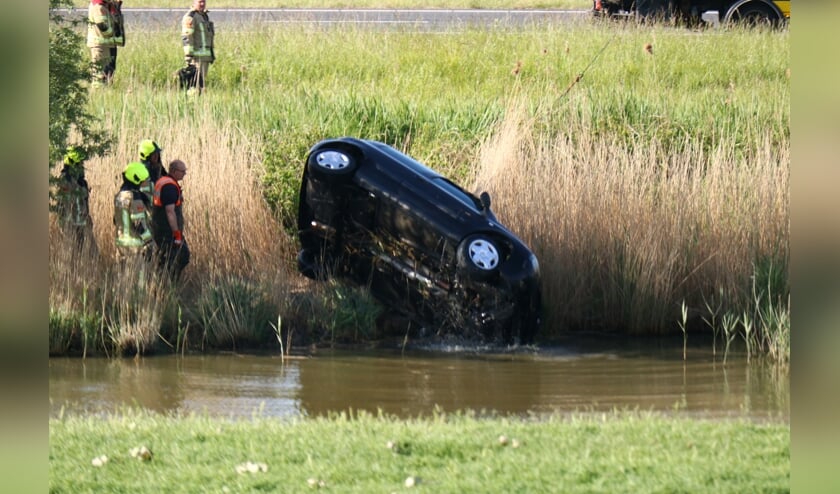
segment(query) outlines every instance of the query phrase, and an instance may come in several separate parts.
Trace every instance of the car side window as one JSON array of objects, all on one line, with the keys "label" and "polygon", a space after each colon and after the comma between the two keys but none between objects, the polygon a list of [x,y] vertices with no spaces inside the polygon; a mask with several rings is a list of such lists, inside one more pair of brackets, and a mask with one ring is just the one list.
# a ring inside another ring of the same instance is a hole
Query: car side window
[{"label": "car side window", "polygon": [[452,195],[457,198],[468,207],[481,211],[483,207],[479,199],[461,188],[458,185],[443,177],[436,179],[442,188],[448,191]]}]

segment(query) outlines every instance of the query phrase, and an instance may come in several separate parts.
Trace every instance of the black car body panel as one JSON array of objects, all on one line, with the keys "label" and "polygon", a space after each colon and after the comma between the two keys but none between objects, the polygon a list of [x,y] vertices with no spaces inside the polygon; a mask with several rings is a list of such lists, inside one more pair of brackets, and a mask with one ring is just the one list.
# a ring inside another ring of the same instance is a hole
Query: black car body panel
[{"label": "black car body panel", "polygon": [[444,332],[524,344],[532,342],[540,323],[539,267],[536,257],[524,243],[497,221],[489,206],[489,196],[476,197],[416,160],[383,143],[346,137],[321,141],[308,154],[301,184],[298,223],[301,250],[298,256],[299,270],[313,280],[334,277],[367,287],[380,302],[422,324]]}]

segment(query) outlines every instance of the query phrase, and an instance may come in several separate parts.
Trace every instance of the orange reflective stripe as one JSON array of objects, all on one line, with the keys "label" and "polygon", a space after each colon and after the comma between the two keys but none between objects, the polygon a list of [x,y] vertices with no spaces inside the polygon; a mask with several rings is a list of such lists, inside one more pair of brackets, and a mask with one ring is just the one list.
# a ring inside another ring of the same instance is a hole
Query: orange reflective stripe
[{"label": "orange reflective stripe", "polygon": [[153,205],[159,207],[163,206],[161,199],[161,193],[163,186],[171,184],[177,187],[178,193],[178,199],[174,206],[180,206],[182,202],[181,199],[181,190],[179,184],[172,178],[168,176],[161,176],[155,184],[154,188],[153,201]]}]

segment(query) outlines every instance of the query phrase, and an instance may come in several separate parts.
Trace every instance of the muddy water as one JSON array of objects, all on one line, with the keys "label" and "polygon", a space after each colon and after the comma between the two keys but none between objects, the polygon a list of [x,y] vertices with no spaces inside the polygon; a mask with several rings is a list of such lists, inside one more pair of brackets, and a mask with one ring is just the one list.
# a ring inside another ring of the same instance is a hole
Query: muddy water
[{"label": "muddy water", "polygon": [[724,366],[720,352],[714,356],[709,347],[691,349],[683,362],[681,345],[648,345],[631,349],[622,343],[613,345],[572,343],[559,347],[516,353],[445,347],[406,352],[378,350],[374,352],[320,351],[305,358],[281,360],[279,355],[156,356],[139,359],[49,359],[50,413],[99,413],[113,411],[125,405],[142,407],[159,412],[201,412],[217,416],[248,417],[255,413],[276,417],[315,416],[352,409],[386,413],[403,417],[431,414],[435,409],[446,411],[470,410],[519,415],[582,411],[649,410],[703,417],[738,417],[789,421],[790,405],[789,375],[753,359],[749,365],[742,356],[731,354]]}]

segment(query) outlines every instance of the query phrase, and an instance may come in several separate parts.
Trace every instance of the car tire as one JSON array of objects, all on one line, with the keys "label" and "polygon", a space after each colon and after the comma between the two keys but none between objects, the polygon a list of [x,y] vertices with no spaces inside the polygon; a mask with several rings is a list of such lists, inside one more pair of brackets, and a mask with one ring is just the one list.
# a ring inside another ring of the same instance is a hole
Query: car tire
[{"label": "car tire", "polygon": [[484,235],[471,235],[464,239],[459,246],[457,253],[457,263],[460,275],[470,280],[479,281],[487,281],[498,274],[499,265],[501,261],[501,257],[499,248],[494,241]]},{"label": "car tire", "polygon": [[347,180],[354,174],[358,164],[356,157],[348,149],[340,147],[325,147],[314,151],[310,154],[308,162],[308,170],[311,175],[318,179],[335,182]]},{"label": "car tire", "polygon": [[297,258],[298,269],[301,274],[308,278],[318,281],[325,281],[329,279],[329,276],[324,268],[323,259],[319,259],[308,250],[303,249],[299,251]]}]

